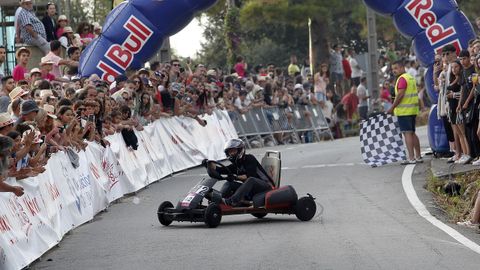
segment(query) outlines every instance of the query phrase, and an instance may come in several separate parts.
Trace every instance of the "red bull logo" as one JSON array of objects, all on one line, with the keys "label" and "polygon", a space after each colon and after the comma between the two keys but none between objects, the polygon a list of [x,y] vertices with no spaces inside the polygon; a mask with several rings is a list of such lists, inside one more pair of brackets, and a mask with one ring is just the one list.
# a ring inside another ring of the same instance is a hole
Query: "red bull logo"
[{"label": "red bull logo", "polygon": [[[452,26],[445,29],[443,25],[439,24],[436,14],[431,10],[433,6],[433,0],[412,0],[405,7],[412,17],[417,21],[418,25],[424,29],[428,29],[426,33],[429,41],[432,46],[442,42],[455,35],[457,30]],[[460,46],[459,42],[457,46]]]},{"label": "red bull logo", "polygon": [[140,21],[139,19],[132,15],[123,26],[129,33],[129,35],[121,45],[117,44],[111,45],[107,51],[105,57],[118,67],[122,72],[117,71],[117,69],[101,60],[96,67],[102,71],[101,79],[112,83],[117,76],[127,69],[132,63],[135,54],[139,53],[147,42],[153,35],[153,30]]}]

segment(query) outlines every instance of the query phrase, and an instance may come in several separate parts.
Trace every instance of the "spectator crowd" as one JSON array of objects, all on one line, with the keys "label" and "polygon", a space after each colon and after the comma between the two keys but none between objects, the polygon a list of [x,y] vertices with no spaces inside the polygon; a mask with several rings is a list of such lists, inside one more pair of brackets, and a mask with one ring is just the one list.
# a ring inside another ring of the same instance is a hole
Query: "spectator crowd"
[{"label": "spectator crowd", "polygon": [[[383,51],[379,60],[381,85],[378,98],[373,99],[367,85],[367,81],[354,50],[336,44],[330,47],[330,62],[321,63],[314,69],[306,62],[299,64],[296,55],[291,55],[289,67],[277,67],[273,64],[250,66],[244,58],[239,55],[232,70],[175,60],[164,63],[154,62],[139,70],[128,70],[125,75],[118,75],[110,86],[96,75],[85,78],[78,77],[78,64],[82,50],[103,31],[99,24],[79,23],[74,33],[65,14],[57,16],[56,4],[48,3],[46,13],[41,20],[34,14],[32,0],[21,0],[15,18],[16,42],[40,48],[44,55],[35,68],[28,70],[32,53],[28,47],[18,48],[16,52],[16,65],[11,74],[6,74],[2,67],[5,60],[5,48],[0,46],[0,168],[2,174],[0,181],[0,191],[14,192],[18,197],[24,193],[21,187],[9,185],[2,181],[10,176],[19,180],[42,173],[51,154],[60,151],[66,151],[71,155],[87,146],[87,142],[96,142],[105,147],[109,145],[107,136],[117,132],[121,133],[127,146],[134,152],[137,147],[137,140],[134,130],[142,130],[144,126],[162,117],[181,116],[191,117],[203,126],[209,124],[200,117],[218,108],[229,111],[232,117],[256,108],[283,108],[288,118],[293,114],[287,109],[297,105],[319,105],[336,138],[342,137],[343,127],[354,124],[360,120],[367,119],[372,113],[387,112],[393,104],[395,80],[391,67],[395,61],[404,60],[406,72],[416,79],[421,107],[428,108],[431,103],[427,94],[423,78],[426,70],[418,64],[414,55],[407,50],[397,50],[393,42]],[[458,58],[453,47],[446,46],[437,57],[434,73],[436,89],[439,93],[439,116],[444,122],[449,140],[456,154],[448,162],[480,164],[479,94],[480,89],[477,75],[480,71],[480,40],[471,40],[468,50],[462,51]],[[279,144],[294,141],[290,136],[281,134],[275,138]]]}]

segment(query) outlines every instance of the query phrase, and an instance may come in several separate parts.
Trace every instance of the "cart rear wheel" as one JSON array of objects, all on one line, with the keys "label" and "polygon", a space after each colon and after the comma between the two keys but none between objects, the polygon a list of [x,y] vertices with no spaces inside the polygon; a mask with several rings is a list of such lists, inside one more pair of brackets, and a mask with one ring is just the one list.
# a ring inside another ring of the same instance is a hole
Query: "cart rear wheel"
[{"label": "cart rear wheel", "polygon": [[311,220],[314,216],[316,212],[316,205],[314,199],[310,197],[301,197],[297,202],[295,206],[295,214],[298,219],[302,221],[307,221]]},{"label": "cart rear wheel", "polygon": [[268,213],[252,213],[252,217],[253,216],[260,219],[265,217],[267,214]]},{"label": "cart rear wheel", "polygon": [[169,208],[173,208],[173,204],[169,201],[163,201],[165,202],[161,203],[158,209],[157,213],[158,219],[161,224],[165,226],[169,226],[173,221],[172,217],[169,216],[164,214],[165,209]]},{"label": "cart rear wheel", "polygon": [[220,224],[222,216],[221,209],[218,204],[214,203],[210,203],[205,210],[204,216],[205,222],[206,225],[210,228],[214,228],[218,226]]}]

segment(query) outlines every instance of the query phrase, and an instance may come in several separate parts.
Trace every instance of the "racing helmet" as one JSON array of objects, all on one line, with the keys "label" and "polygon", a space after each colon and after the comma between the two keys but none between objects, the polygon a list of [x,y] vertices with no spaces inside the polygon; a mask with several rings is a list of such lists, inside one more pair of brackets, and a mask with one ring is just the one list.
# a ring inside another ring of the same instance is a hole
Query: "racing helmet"
[{"label": "racing helmet", "polygon": [[[245,144],[242,140],[238,139],[231,139],[225,143],[224,150],[225,154],[229,160],[233,163],[240,159],[244,157],[245,151]],[[228,151],[232,149],[237,149],[237,153],[233,155],[229,155]]]}]

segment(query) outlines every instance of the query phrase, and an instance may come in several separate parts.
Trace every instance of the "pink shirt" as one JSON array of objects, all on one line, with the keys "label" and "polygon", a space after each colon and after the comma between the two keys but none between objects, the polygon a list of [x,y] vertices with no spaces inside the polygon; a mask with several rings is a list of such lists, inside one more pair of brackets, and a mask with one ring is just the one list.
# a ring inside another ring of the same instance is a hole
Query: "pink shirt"
[{"label": "pink shirt", "polygon": [[28,70],[24,67],[20,65],[16,65],[13,70],[12,75],[15,81],[17,82],[21,80],[25,80],[25,74],[28,73]]},{"label": "pink shirt", "polygon": [[60,38],[63,34],[64,32],[64,28],[58,28],[56,32],[57,37]]},{"label": "pink shirt", "polygon": [[48,73],[45,75],[42,74],[41,78],[50,82],[51,81],[55,80],[56,77],[52,74],[50,73]]},{"label": "pink shirt", "polygon": [[234,68],[239,77],[245,77],[245,64],[241,63],[237,63]]},{"label": "pink shirt", "polygon": [[54,62],[52,71],[50,72],[56,77],[62,77],[59,66],[59,62],[63,59],[62,58],[56,55],[52,52],[50,52],[44,57],[47,59],[53,62]]},{"label": "pink shirt", "polygon": [[392,101],[391,102],[391,97],[389,89],[385,88],[383,88],[381,94],[381,98],[385,100],[386,100],[391,103]]},{"label": "pink shirt", "polygon": [[397,86],[397,89],[407,89],[407,80],[406,82],[405,78],[401,77],[402,78],[399,78]]}]

